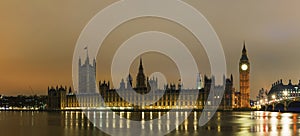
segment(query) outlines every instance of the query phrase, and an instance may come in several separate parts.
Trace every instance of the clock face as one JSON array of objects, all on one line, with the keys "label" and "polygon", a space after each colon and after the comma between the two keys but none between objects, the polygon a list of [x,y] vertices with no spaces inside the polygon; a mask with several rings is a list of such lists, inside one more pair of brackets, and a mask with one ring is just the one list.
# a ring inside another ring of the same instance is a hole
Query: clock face
[{"label": "clock face", "polygon": [[246,64],[242,64],[241,68],[244,72],[245,71],[248,69],[248,65]]}]

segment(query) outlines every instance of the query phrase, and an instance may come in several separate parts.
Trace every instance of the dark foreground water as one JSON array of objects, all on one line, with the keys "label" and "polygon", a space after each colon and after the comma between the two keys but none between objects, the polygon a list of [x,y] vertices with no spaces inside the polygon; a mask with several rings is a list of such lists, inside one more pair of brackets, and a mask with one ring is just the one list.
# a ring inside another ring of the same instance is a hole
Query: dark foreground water
[{"label": "dark foreground water", "polygon": [[[169,120],[159,122],[161,121],[159,116],[168,115],[165,113],[160,113],[156,112],[150,113],[149,112],[141,113],[123,112],[119,113],[95,112],[88,113],[89,118],[94,118],[98,121],[95,126],[88,120],[83,112],[70,111],[62,112],[33,112],[29,111],[25,112],[15,111],[0,111],[0,136],[18,136],[22,135],[31,136],[60,136],[67,135],[65,136],[106,135],[104,132],[100,131],[99,127],[107,126],[113,129],[115,128],[132,129],[134,126],[128,121],[116,122],[116,118],[120,115],[124,118],[129,118],[133,120],[143,120],[158,119],[159,125],[143,125],[139,135],[154,135],[165,128],[170,129],[171,133],[167,135],[220,135],[229,136],[236,135],[240,136],[253,135],[284,135],[282,136],[296,135],[300,135],[300,114],[294,113],[261,112],[217,112],[207,124],[201,127],[198,126],[198,119],[201,113],[193,112],[189,115],[184,112],[180,112],[176,113],[176,116],[186,116],[189,118],[181,124],[181,125],[173,130],[172,128],[175,124],[171,122],[176,120],[168,118]],[[116,132],[115,135],[136,135],[135,133],[127,132],[126,133],[120,132]],[[142,132],[145,130],[154,130],[151,132]]]}]

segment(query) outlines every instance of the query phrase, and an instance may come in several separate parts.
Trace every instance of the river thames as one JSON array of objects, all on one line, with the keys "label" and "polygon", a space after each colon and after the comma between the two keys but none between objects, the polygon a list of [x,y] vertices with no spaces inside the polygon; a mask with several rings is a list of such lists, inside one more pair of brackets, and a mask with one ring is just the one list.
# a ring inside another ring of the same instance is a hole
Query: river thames
[{"label": "river thames", "polygon": [[[54,136],[81,136],[90,135],[94,136],[103,135],[108,135],[97,128],[100,126],[107,126],[113,128],[120,128],[129,129],[134,126],[128,122],[121,121],[116,122],[115,118],[122,117],[126,118],[127,117],[133,120],[150,120],[150,118],[157,118],[160,122],[158,115],[165,115],[168,113],[148,112],[143,113],[139,112],[120,112],[114,113],[102,111],[90,112],[88,116],[92,116],[100,120],[94,126],[85,115],[84,112],[74,111],[52,112],[24,111],[0,111],[0,133],[4,136]],[[287,136],[292,135],[300,135],[300,113],[282,113],[274,112],[254,111],[252,112],[217,112],[207,124],[201,127],[198,124],[198,119],[201,113],[197,112],[193,112],[189,115],[185,112],[176,112],[176,115],[188,117],[188,119],[181,123],[180,126],[171,131],[168,135],[224,135],[228,136],[235,135],[283,135]],[[171,119],[154,126],[148,124],[142,127],[147,128],[151,128],[152,132],[143,132],[143,129],[139,130],[141,135],[154,135],[163,128],[172,128],[173,122]],[[116,135],[136,135],[129,132],[124,133],[122,132],[117,132]]]}]

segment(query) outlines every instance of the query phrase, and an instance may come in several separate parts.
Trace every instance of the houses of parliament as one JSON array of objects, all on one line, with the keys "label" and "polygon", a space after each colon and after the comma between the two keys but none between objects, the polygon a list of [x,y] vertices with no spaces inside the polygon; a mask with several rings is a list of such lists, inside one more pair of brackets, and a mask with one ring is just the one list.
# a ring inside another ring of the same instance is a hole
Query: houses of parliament
[{"label": "houses of parliament", "polygon": [[[242,53],[239,66],[240,72],[240,91],[235,91],[233,84],[233,77],[231,74],[230,78],[223,77],[224,93],[222,96],[217,92],[210,92],[216,89],[211,89],[211,87],[215,87],[215,76],[209,77],[205,75],[203,77],[199,74],[197,74],[197,79],[195,89],[184,89],[182,83],[174,84],[168,84],[164,86],[164,90],[158,89],[158,79],[153,77],[149,79],[144,72],[143,61],[140,57],[138,72],[135,79],[135,87],[133,84],[133,78],[131,74],[129,74],[125,81],[123,78],[118,89],[112,88],[109,81],[99,81],[96,90],[96,62],[94,58],[92,65],[90,63],[88,54],[83,64],[80,58],[78,64],[79,68],[78,73],[78,92],[74,92],[66,87],[48,87],[48,103],[47,108],[50,110],[69,110],[92,109],[104,109],[127,110],[168,110],[173,109],[177,110],[186,109],[202,110],[206,104],[207,105],[218,106],[218,110],[231,110],[237,108],[250,108],[250,99],[249,92],[250,94],[249,82],[250,64],[247,55],[245,44]],[[208,101],[208,95],[212,93],[215,101],[221,101],[220,105],[215,105],[213,101]],[[142,95],[149,93],[153,93],[153,98],[142,97],[138,97],[134,94],[137,93]],[[125,100],[120,96],[126,96],[130,101]],[[194,101],[190,100],[194,97],[198,98]],[[157,101],[150,103],[155,99]],[[194,94],[198,94],[198,96],[194,96]],[[128,90],[135,90],[133,92]]]}]

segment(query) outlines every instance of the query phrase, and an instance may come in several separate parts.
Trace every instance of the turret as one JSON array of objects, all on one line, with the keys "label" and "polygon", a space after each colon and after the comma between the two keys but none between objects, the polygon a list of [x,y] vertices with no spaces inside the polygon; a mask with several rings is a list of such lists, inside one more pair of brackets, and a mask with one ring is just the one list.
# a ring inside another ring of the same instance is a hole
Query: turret
[{"label": "turret", "polygon": [[87,54],[86,57],[85,64],[88,65],[89,64],[89,60],[88,47],[85,47],[86,53]]},{"label": "turret", "polygon": [[129,74],[127,78],[127,89],[131,89],[132,87],[132,76]]},{"label": "turret", "polygon": [[72,90],[70,85],[68,93],[71,94],[72,94]]},{"label": "turret", "polygon": [[94,57],[93,61],[93,65],[95,68],[96,70],[96,59]]},{"label": "turret", "polygon": [[288,85],[292,85],[292,82],[290,78],[289,83]]},{"label": "turret", "polygon": [[125,83],[123,78],[122,77],[120,84],[120,90],[124,90],[125,88]]},{"label": "turret", "polygon": [[79,67],[82,65],[81,60],[81,58],[79,58],[79,64],[78,62]]}]

